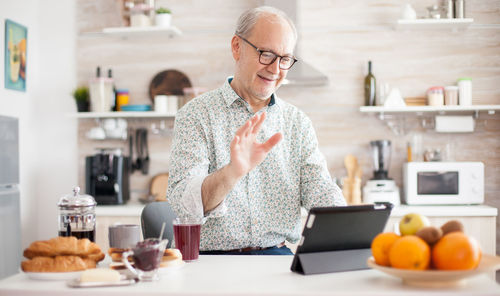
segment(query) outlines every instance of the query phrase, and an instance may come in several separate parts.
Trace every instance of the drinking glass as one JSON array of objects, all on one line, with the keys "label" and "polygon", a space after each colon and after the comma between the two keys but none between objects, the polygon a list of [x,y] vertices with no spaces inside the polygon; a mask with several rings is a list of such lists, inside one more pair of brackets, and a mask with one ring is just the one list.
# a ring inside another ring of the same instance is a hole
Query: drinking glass
[{"label": "drinking glass", "polygon": [[183,257],[183,261],[190,262],[198,260],[199,253],[200,235],[202,220],[195,218],[176,218],[173,222],[174,235],[175,239],[175,245],[180,251]]}]

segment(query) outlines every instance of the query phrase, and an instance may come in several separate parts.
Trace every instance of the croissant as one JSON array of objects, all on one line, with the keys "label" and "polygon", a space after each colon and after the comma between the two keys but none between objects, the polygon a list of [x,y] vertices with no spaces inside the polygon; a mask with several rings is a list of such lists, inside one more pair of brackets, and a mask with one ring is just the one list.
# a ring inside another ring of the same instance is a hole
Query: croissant
[{"label": "croissant", "polygon": [[96,267],[96,261],[89,259],[83,259],[77,256],[58,256],[54,257],[34,257],[33,259],[24,261],[20,264],[23,271],[28,272],[64,272],[79,271],[87,269]]},{"label": "croissant", "polygon": [[79,256],[92,259],[95,261],[101,261],[105,256],[98,245],[85,238],[83,239],[78,239],[75,237],[58,237],[43,241],[35,241],[26,249],[25,249],[23,254],[26,258],[30,259],[41,256],[50,257],[66,255]]}]

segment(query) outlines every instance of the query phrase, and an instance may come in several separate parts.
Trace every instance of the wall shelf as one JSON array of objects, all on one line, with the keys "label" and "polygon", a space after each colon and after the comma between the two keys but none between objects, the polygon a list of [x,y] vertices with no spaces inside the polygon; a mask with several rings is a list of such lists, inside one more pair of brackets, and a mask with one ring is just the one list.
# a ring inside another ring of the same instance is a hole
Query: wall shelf
[{"label": "wall shelf", "polygon": [[171,38],[176,37],[182,35],[182,33],[176,26],[164,27],[150,26],[148,27],[113,27],[105,28],[100,32],[90,32],[82,33],[82,35],[87,36],[100,36],[125,38],[132,37],[161,37],[163,36]]},{"label": "wall shelf", "polygon": [[396,25],[396,30],[434,30],[438,29],[457,30],[464,30],[468,28],[472,24],[474,20],[472,18],[454,19],[448,19],[425,19],[407,20],[401,19],[397,20]]},{"label": "wall shelf", "polygon": [[473,105],[471,106],[414,106],[396,107],[374,106],[361,106],[359,110],[361,113],[372,114],[376,115],[381,121],[385,122],[390,129],[397,135],[405,134],[412,126],[407,124],[407,121],[412,117],[418,118],[421,122],[422,127],[429,129],[435,128],[435,116],[440,115],[452,115],[473,116],[473,119],[478,119],[480,113],[485,113],[489,115],[493,115],[500,111],[500,105]]},{"label": "wall shelf", "polygon": [[162,119],[169,118],[174,118],[176,114],[161,113],[150,111],[138,112],[128,111],[126,112],[82,112],[69,114],[70,117],[82,119],[92,119],[115,118],[164,118]]},{"label": "wall shelf", "polygon": [[382,116],[385,113],[397,114],[398,113],[415,113],[416,116],[427,114],[431,115],[435,115],[434,113],[439,115],[450,114],[474,114],[476,115],[480,112],[486,112],[489,114],[495,114],[496,111],[500,110],[500,105],[473,105],[469,106],[414,106],[396,107],[374,106],[360,106],[360,112],[365,113],[377,113]]}]

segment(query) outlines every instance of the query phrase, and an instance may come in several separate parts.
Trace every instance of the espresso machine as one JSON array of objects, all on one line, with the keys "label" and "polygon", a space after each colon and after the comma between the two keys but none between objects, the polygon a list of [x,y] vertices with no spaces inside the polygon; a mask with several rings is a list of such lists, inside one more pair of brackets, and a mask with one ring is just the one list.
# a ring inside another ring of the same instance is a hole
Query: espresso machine
[{"label": "espresso machine", "polygon": [[399,189],[396,185],[395,181],[389,178],[388,171],[390,165],[391,151],[391,142],[388,140],[378,140],[370,142],[372,152],[374,168],[374,177],[367,181],[363,189],[363,199],[364,203],[389,202],[395,205],[400,205],[400,198]]},{"label": "espresso machine", "polygon": [[93,196],[98,205],[117,205],[124,204],[129,200],[130,192],[129,182],[130,168],[130,158],[123,156],[120,149],[110,149],[102,148],[94,155],[86,157],[86,193]]}]

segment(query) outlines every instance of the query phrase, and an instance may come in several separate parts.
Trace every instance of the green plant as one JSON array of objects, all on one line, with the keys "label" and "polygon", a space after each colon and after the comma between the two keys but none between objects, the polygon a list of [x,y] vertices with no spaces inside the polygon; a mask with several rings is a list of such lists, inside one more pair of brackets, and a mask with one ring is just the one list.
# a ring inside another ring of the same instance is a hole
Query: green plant
[{"label": "green plant", "polygon": [[81,87],[77,87],[73,92],[73,95],[74,99],[78,102],[88,102],[89,100],[89,88],[86,86],[79,86]]},{"label": "green plant", "polygon": [[171,10],[167,8],[165,8],[161,7],[155,10],[156,14],[171,14]]}]

